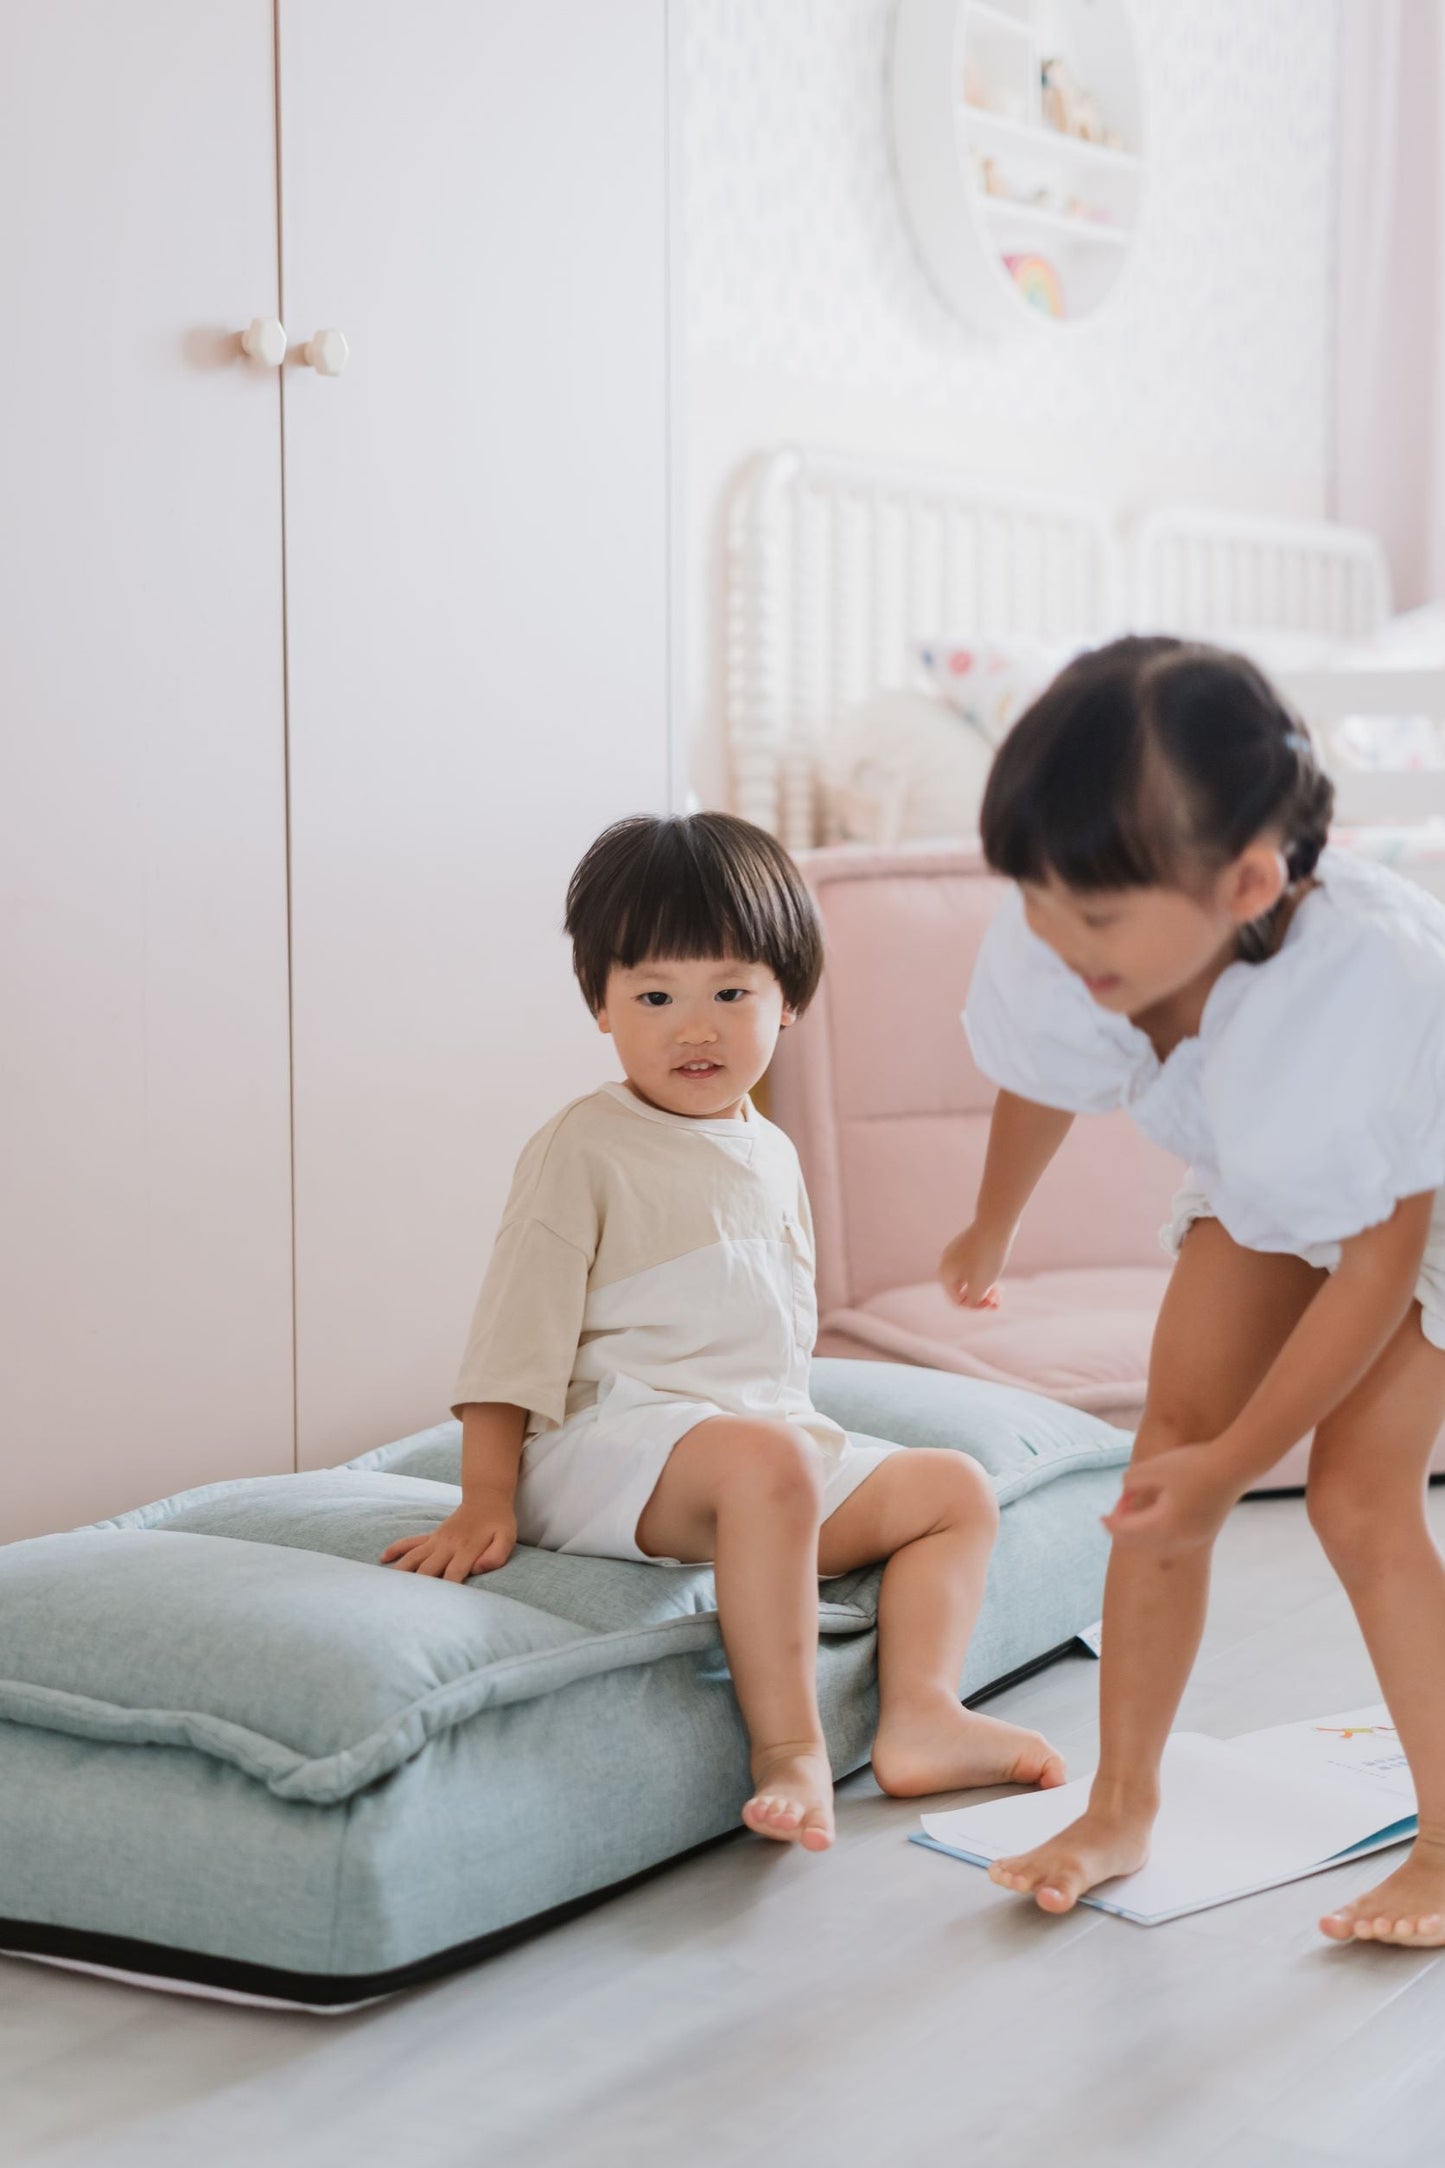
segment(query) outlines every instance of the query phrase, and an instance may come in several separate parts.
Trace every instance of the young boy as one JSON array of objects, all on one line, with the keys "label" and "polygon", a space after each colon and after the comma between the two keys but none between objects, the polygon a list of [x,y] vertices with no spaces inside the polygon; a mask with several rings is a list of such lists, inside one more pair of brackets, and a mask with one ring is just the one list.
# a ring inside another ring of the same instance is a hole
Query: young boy
[{"label": "young boy", "polygon": [[872,1765],[883,1790],[910,1795],[1007,1782],[1060,1784],[1063,1762],[1041,1737],[960,1707],[957,1687],[998,1517],[981,1469],[963,1454],[856,1444],[809,1402],[809,1368],[817,1321],[809,1208],[792,1143],[752,1108],[748,1095],[819,983],[823,941],[811,898],[786,852],[763,831],[725,814],[620,821],[589,849],[569,884],[566,922],[579,984],[626,1075],[566,1107],[524,1148],[475,1315],[454,1398],[463,1426],[462,1503],[435,1532],[391,1544],[383,1562],[456,1581],[503,1566],[516,1544],[666,1564],[714,1562],[721,1633],[750,1742],[754,1790],[742,1818],[757,1833],[821,1852],[833,1842],[832,1778],[816,1701],[817,1580],[886,1559],[879,1604],[880,1719]]}]

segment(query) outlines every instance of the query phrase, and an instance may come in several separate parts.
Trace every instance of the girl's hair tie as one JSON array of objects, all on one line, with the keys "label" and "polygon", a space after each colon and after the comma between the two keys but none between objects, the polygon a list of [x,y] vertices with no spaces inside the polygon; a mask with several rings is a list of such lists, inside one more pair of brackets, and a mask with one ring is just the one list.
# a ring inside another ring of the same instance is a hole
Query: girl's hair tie
[{"label": "girl's hair tie", "polygon": [[1290,751],[1303,758],[1313,757],[1313,746],[1309,737],[1303,732],[1292,729],[1285,734],[1285,745]]}]

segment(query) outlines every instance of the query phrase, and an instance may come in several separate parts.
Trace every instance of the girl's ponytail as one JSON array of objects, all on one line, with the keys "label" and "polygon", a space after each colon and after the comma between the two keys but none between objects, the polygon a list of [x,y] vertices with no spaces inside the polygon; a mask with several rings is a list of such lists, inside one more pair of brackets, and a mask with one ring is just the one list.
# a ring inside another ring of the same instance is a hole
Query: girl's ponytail
[{"label": "girl's ponytail", "polygon": [[1281,823],[1286,837],[1286,858],[1292,884],[1311,878],[1327,841],[1334,806],[1334,785],[1319,766],[1310,739],[1296,726],[1290,733],[1291,749],[1295,752],[1299,770],[1295,785],[1282,811]]}]

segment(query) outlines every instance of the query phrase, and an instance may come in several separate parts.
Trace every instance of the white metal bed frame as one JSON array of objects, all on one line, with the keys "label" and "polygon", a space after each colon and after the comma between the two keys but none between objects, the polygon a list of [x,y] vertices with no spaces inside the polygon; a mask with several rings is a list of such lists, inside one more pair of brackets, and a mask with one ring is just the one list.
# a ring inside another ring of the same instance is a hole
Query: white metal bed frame
[{"label": "white metal bed frame", "polygon": [[729,511],[725,694],[734,808],[798,850],[817,842],[818,768],[833,720],[873,693],[913,681],[915,642],[931,639],[1022,639],[1086,645],[1132,626],[1224,639],[1250,632],[1313,634],[1341,642],[1368,638],[1390,614],[1389,582],[1383,554],[1375,537],[1332,525],[1267,520],[1189,507],[1162,507],[1127,533],[1096,503],[1005,487],[958,473],[890,467],[792,446],[754,461],[739,480]]}]

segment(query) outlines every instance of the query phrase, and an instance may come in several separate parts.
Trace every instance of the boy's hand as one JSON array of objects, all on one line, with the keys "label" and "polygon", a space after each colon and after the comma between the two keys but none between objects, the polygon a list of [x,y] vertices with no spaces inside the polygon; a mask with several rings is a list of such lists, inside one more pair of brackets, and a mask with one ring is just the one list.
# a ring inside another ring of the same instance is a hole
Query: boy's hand
[{"label": "boy's hand", "polygon": [[1219,1457],[1208,1445],[1178,1447],[1147,1458],[1127,1470],[1120,1500],[1102,1522],[1117,1544],[1159,1555],[1175,1554],[1212,1543],[1240,1491],[1230,1471],[1221,1468]]},{"label": "boy's hand", "polygon": [[999,1235],[976,1222],[952,1241],[943,1253],[938,1269],[938,1277],[950,1299],[961,1306],[977,1309],[997,1309],[1000,1301],[997,1281],[1006,1263],[1012,1237]]},{"label": "boy's hand", "polygon": [[432,1532],[398,1540],[381,1553],[381,1562],[406,1571],[462,1582],[477,1573],[493,1571],[505,1564],[516,1544],[516,1522],[512,1501],[499,1491],[468,1498]]}]

